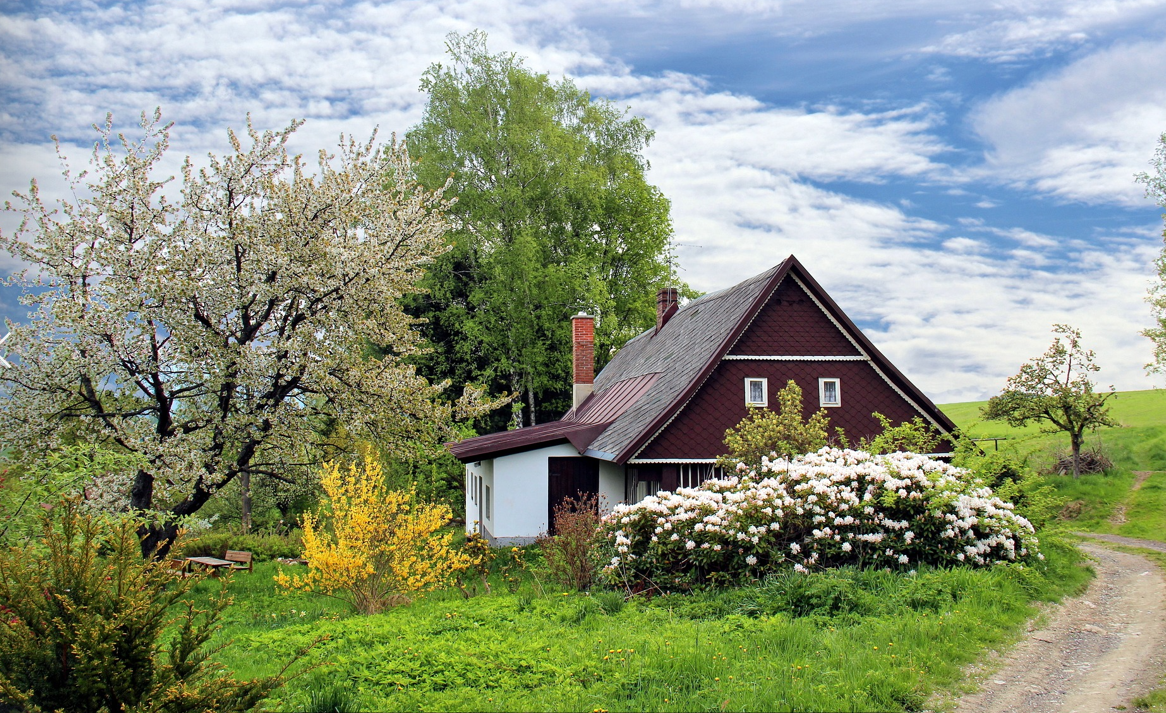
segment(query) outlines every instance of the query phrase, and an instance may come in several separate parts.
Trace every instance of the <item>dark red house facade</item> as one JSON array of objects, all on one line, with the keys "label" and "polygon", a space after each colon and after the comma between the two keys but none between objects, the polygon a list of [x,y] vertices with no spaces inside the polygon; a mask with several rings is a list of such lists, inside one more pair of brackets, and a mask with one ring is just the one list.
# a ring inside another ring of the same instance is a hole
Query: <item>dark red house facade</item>
[{"label": "dark red house facade", "polygon": [[560,421],[468,439],[449,447],[467,466],[467,530],[478,530],[499,543],[527,542],[548,529],[551,510],[564,494],[581,491],[598,493],[607,503],[632,502],[657,491],[693,486],[715,474],[714,460],[724,452],[724,432],[741,421],[751,408],[776,408],[776,394],[791,379],[802,389],[805,417],[824,407],[832,428],[841,427],[851,441],[875,435],[880,429],[872,414],[877,411],[896,423],[919,417],[949,435],[956,426],[878,351],[792,255],[776,267],[729,288],[678,306],[675,289],[660,291],[657,326],[629,341],[599,375],[592,377],[592,318],[581,314],[574,318],[575,407]]}]

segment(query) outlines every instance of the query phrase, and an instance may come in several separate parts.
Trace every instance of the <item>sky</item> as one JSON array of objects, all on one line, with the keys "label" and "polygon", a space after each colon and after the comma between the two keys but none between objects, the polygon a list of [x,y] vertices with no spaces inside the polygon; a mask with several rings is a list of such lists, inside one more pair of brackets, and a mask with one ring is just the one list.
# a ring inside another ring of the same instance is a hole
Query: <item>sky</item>
[{"label": "sky", "polygon": [[[140,113],[159,107],[174,127],[164,168],[176,176],[182,159],[228,151],[227,128],[244,128],[248,112],[259,128],[282,128],[294,119],[306,119],[291,145],[308,156],[337,144],[340,135],[403,134],[423,116],[420,73],[443,58],[448,32],[486,31],[491,51],[517,52],[531,69],[572,81],[644,120],[656,133],[648,149],[649,179],[670,199],[681,278],[704,292],[728,287],[794,254],[884,353],[937,403],[978,400],[999,392],[1022,363],[1047,349],[1055,322],[1074,325],[1097,355],[1099,384],[1127,391],[1163,385],[1145,373],[1153,346],[1140,332],[1154,322],[1144,299],[1162,243],[1162,213],[1133,177],[1147,169],[1166,121],[1166,0],[807,0],[551,1],[421,0],[378,2],[173,0],[113,3],[77,0],[22,3],[0,0],[0,194],[26,190],[32,177],[50,200],[69,195],[50,136],[57,135],[72,166],[83,168],[96,136],[91,127],[112,111],[115,128],[133,135]],[[0,288],[0,318],[23,319],[15,287]],[[21,216],[0,214],[0,230],[11,235]],[[23,267],[0,254],[0,274]]]}]

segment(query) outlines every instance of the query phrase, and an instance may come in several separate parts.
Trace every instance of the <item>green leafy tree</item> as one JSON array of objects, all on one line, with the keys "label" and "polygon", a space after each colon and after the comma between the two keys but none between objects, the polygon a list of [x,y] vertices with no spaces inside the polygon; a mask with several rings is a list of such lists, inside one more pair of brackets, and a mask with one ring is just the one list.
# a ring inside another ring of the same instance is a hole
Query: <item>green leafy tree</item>
[{"label": "green leafy tree", "polygon": [[1105,393],[1095,392],[1091,375],[1100,369],[1094,362],[1094,352],[1082,348],[1080,331],[1067,325],[1057,323],[1052,330],[1057,336],[1044,354],[1022,365],[1018,373],[1008,379],[1005,390],[999,395],[992,397],[981,413],[986,419],[1004,421],[1017,428],[1033,423],[1041,424],[1043,431],[1049,433],[1066,432],[1070,438],[1074,478],[1080,476],[1080,452],[1085,432],[1099,427],[1119,425],[1110,415],[1106,403],[1114,394],[1113,389]]},{"label": "green leafy tree", "polygon": [[[1151,339],[1154,344],[1154,361],[1146,365],[1148,370],[1159,374],[1166,373],[1166,246],[1156,260],[1158,282],[1150,288],[1147,298],[1157,325],[1142,331],[1143,335]],[[1143,172],[1137,175],[1137,180],[1146,186],[1146,195],[1155,201],[1161,208],[1166,208],[1166,132],[1160,136],[1154,157],[1150,162],[1154,173]],[[1166,240],[1166,229],[1162,235]]]},{"label": "green leafy tree", "polygon": [[756,464],[764,457],[794,457],[819,450],[827,444],[829,419],[824,408],[820,409],[808,419],[803,418],[803,395],[801,389],[792,379],[777,394],[778,409],[752,408],[747,416],[734,427],[726,431],[724,443],[729,452],[718,460],[718,465],[727,468],[734,468],[739,463]]},{"label": "green leafy tree", "polygon": [[184,576],[167,562],[141,556],[135,522],[87,512],[78,498],[66,499],[41,518],[41,541],[38,547],[14,547],[0,553],[0,606],[4,614],[0,629],[0,702],[30,710],[66,710],[81,713],[104,711],[241,711],[254,709],[284,679],[284,675],[244,681],[234,680],[222,666],[208,660],[215,650],[206,646],[228,601],[225,592],[213,600],[210,610],[200,611],[183,599],[200,578]]},{"label": "green leafy tree", "polygon": [[486,384],[494,394],[506,391],[522,394],[515,406],[516,426],[555,418],[570,406],[570,316],[582,309],[596,316],[596,363],[601,368],[617,348],[655,322],[655,291],[673,279],[666,256],[672,232],[667,199],[644,178],[648,165],[641,153],[653,135],[640,118],[628,116],[608,102],[595,100],[567,78],[557,82],[530,70],[514,54],[489,54],[483,32],[448,36],[449,65],[433,64],[420,81],[428,100],[423,120],[408,133],[409,150],[421,160],[416,172],[421,183],[433,190],[451,181],[445,195],[454,195],[452,249],[438,259],[422,283],[428,293],[411,298],[411,313],[426,320],[423,330],[434,350],[418,361],[430,378]]},{"label": "green leafy tree", "polygon": [[[68,437],[139,455],[144,460],[120,495],[134,511],[161,515],[142,529],[144,553],[174,538],[180,519],[198,512],[217,492],[238,481],[246,526],[250,520],[251,479],[296,479],[310,473],[315,457],[305,446],[321,441],[316,424],[333,417],[358,437],[372,437],[392,456],[396,447],[437,431],[455,437],[454,420],[475,418],[489,407],[469,388],[455,404],[442,397],[449,385],[428,383],[407,360],[420,349],[420,338],[398,300],[414,292],[427,267],[446,250],[446,201],[439,190],[423,190],[413,178],[413,163],[403,145],[343,140],[336,157],[320,151],[315,173],[285,147],[298,122],[279,132],[249,129],[245,138],[229,133],[231,152],[198,171],[187,161],[174,197],[164,195],[165,178],[155,175],[168,145],[169,129],[158,113],[142,117],[143,138],[135,142],[113,132],[110,118],[102,129],[88,174],[67,174],[79,199],[51,208],[40,199],[35,182],[21,199],[25,221],[14,235],[0,235],[0,247],[41,273],[50,287],[26,298],[33,309],[27,324],[11,326],[12,368],[0,369],[0,432],[30,460]],[[377,359],[366,352],[370,342],[386,347]]]}]

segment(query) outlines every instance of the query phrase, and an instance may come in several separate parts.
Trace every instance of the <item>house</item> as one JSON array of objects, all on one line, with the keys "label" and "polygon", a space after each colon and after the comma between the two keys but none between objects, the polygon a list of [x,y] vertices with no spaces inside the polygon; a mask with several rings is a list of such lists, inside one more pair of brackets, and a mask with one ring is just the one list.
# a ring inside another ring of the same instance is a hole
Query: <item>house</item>
[{"label": "house", "polygon": [[919,416],[947,435],[956,425],[880,353],[792,255],[773,269],[679,307],[675,288],[659,291],[656,327],[630,340],[598,375],[594,374],[593,316],[573,316],[574,407],[559,421],[471,438],[448,447],[466,466],[467,531],[477,528],[494,544],[526,544],[548,529],[555,504],[579,491],[598,494],[605,503],[635,502],[656,491],[695,486],[716,474],[714,460],[724,452],[723,433],[746,417],[748,408],[776,407],[775,395],[791,378],[803,389],[805,417],[822,407],[830,413],[830,428],[841,427],[852,441],[877,434],[881,428],[871,414],[877,411],[896,423]]}]

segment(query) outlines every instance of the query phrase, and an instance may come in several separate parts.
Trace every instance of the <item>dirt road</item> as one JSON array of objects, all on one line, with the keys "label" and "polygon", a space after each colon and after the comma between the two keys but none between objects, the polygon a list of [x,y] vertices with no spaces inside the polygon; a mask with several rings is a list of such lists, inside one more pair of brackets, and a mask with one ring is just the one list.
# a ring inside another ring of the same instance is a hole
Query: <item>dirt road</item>
[{"label": "dirt road", "polygon": [[[984,678],[980,692],[957,700],[958,713],[1099,713],[1128,705],[1131,699],[1158,685],[1166,666],[1166,582],[1160,570],[1144,557],[1112,550],[1090,542],[1080,547],[1096,560],[1097,576],[1084,594],[1051,611],[1046,625],[1033,631]],[[1145,547],[1147,542],[1112,536],[1098,536],[1110,541]],[[1152,543],[1155,549],[1166,551],[1164,543]]]}]

